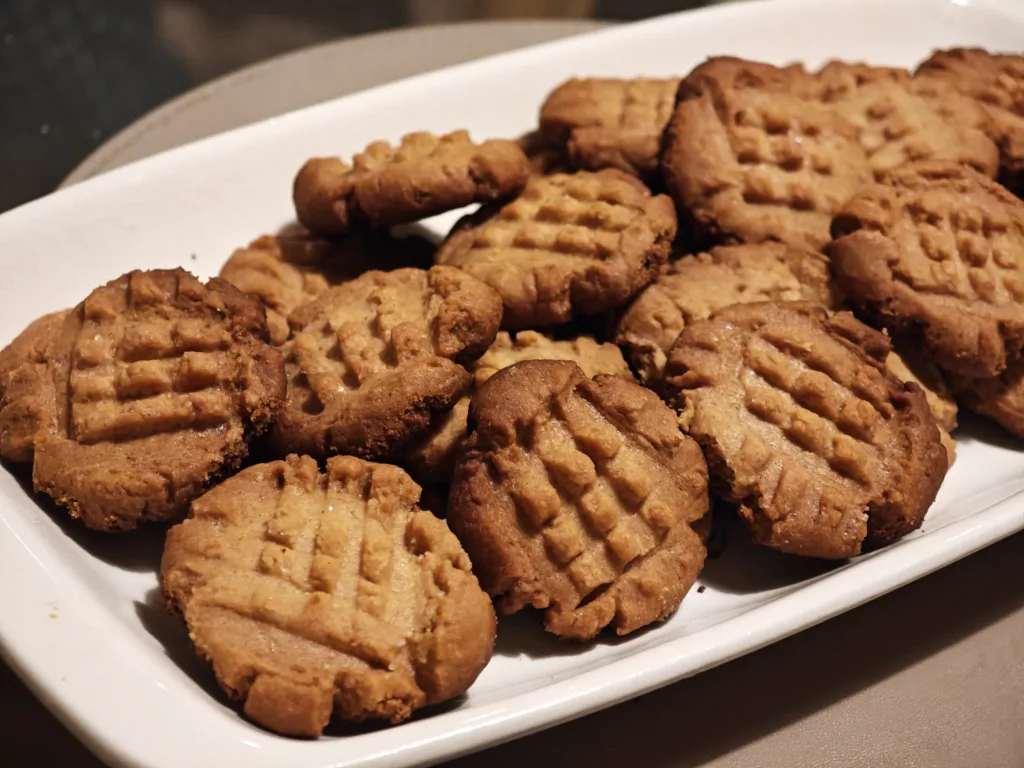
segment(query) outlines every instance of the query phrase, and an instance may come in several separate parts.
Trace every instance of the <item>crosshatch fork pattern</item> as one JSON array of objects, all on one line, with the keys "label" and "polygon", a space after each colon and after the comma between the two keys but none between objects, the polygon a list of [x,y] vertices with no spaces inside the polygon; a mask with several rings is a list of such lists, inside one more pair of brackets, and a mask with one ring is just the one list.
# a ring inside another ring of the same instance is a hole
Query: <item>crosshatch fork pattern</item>
[{"label": "crosshatch fork pattern", "polygon": [[319,736],[334,711],[347,719],[383,718],[397,724],[422,706],[460,695],[479,674],[492,653],[495,625],[492,605],[471,573],[469,559],[443,521],[416,507],[421,490],[401,469],[345,456],[330,458],[323,474],[312,458],[293,455],[286,460],[251,467],[194,502],[192,517],[169,532],[161,570],[163,589],[171,605],[183,612],[199,654],[211,661],[219,681],[233,698],[245,700],[245,711],[252,719],[286,735]]},{"label": "crosshatch fork pattern", "polygon": [[177,300],[177,291],[199,293],[204,288],[190,276],[179,276],[171,296],[146,273],[132,273],[125,288],[113,284],[97,290],[84,304],[84,323],[75,341],[69,390],[74,437],[81,443],[137,438],[178,429],[216,427],[232,419],[234,394],[223,388],[234,380],[237,364],[229,352],[232,341],[227,320],[180,318],[167,322],[168,304]]}]

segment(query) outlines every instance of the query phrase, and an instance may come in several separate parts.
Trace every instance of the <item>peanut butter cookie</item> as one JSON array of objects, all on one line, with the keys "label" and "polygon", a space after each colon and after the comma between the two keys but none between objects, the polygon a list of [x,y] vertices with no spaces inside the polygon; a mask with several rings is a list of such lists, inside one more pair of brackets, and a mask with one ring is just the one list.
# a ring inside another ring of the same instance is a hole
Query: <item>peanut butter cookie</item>
[{"label": "peanut butter cookie", "polygon": [[299,230],[274,236],[266,235],[235,251],[221,269],[220,276],[240,289],[259,298],[266,308],[272,343],[280,345],[291,335],[286,317],[300,306],[319,297],[329,288],[355,278],[370,269],[384,271],[406,267],[430,267],[434,246],[420,237],[396,238],[374,232],[354,232],[339,240],[324,240]]},{"label": "peanut butter cookie", "polygon": [[680,78],[644,78],[626,79],[604,78],[573,78],[560,85],[547,97],[540,111],[540,130],[552,143],[566,147],[566,154],[575,167],[587,170],[614,168],[633,174],[647,181],[653,180],[658,174],[661,136],[672,113]]},{"label": "peanut butter cookie", "polygon": [[967,165],[987,176],[995,177],[999,166],[999,150],[980,127],[985,127],[987,117],[979,104],[947,83],[923,78],[913,79],[906,70],[832,60],[816,74],[820,89],[817,97],[858,129],[860,143],[864,148],[876,177],[907,162],[929,160],[949,161]]},{"label": "peanut butter cookie", "polygon": [[1000,154],[1000,181],[1018,191],[1024,183],[1024,56],[1017,54],[996,54],[982,49],[956,48],[935,53],[919,66],[915,77],[946,81],[968,96],[977,100],[990,117],[987,129],[990,136],[998,145]]},{"label": "peanut butter cookie", "polygon": [[733,58],[713,58],[696,68],[681,84],[675,109],[665,133],[662,166],[665,183],[681,213],[692,219],[698,235],[714,242],[757,242],[775,240],[817,249],[827,244],[830,219],[857,189],[873,179],[870,162],[859,141],[858,128],[814,98],[815,79],[797,65],[784,68]]},{"label": "peanut butter cookie", "polygon": [[219,683],[232,699],[242,701],[246,716],[272,730],[291,736],[318,737],[334,713],[347,720],[383,719],[397,724],[422,707],[454,698],[468,689],[492,656],[496,624],[493,608],[472,573],[465,552],[443,522],[417,506],[421,489],[398,467],[373,464],[351,457],[333,457],[322,475],[312,458],[291,456],[286,460],[250,467],[193,502],[191,518],[168,532],[160,574],[168,606],[184,616],[197,652],[211,663]]},{"label": "peanut butter cookie", "polygon": [[419,483],[445,483],[451,480],[457,451],[466,436],[469,407],[472,392],[500,370],[524,360],[570,360],[580,366],[586,376],[591,377],[601,374],[615,375],[632,380],[632,375],[619,349],[612,344],[600,344],[587,335],[568,340],[555,340],[534,331],[521,331],[514,337],[502,330],[488,350],[476,361],[466,366],[474,378],[471,390],[463,396],[424,440],[413,448],[405,458],[405,467]]},{"label": "peanut butter cookie", "polygon": [[475,393],[470,410],[471,436],[459,460],[449,500],[448,521],[472,559],[483,588],[498,598],[498,610],[510,614],[530,605],[544,611],[546,628],[563,639],[589,639],[611,624],[620,636],[667,617],[681,602],[702,568],[706,549],[693,527],[707,515],[707,468],[696,444],[680,432],[674,414],[650,391],[620,377],[605,375],[589,379],[573,362],[540,360],[520,362],[497,373]]},{"label": "peanut butter cookie", "polygon": [[500,294],[505,305],[503,327],[510,330],[563,324],[580,315],[593,315],[624,304],[651,280],[667,258],[676,232],[676,219],[671,200],[663,195],[653,196],[639,180],[618,171],[533,176],[519,198],[499,208],[484,209],[462,220],[436,252],[436,263],[458,267],[492,286]]},{"label": "peanut butter cookie", "polygon": [[997,183],[964,166],[933,162],[908,164],[889,173],[881,183],[864,188],[839,212],[831,228],[835,239],[830,252],[833,271],[843,293],[872,323],[889,330],[893,337],[915,347],[919,346],[943,369],[971,377],[993,377],[1019,356],[1024,342],[1024,204]]},{"label": "peanut butter cookie", "polygon": [[709,317],[715,311],[732,304],[772,300],[814,300],[830,307],[839,305],[831,286],[827,257],[819,252],[803,247],[769,242],[734,246],[719,246],[706,253],[681,258],[668,265],[657,279],[636,298],[619,321],[615,338],[644,385],[658,388],[668,353],[686,324]]},{"label": "peanut butter cookie", "polygon": [[888,543],[919,527],[946,473],[948,459],[923,391],[886,373],[883,363],[889,352],[889,339],[842,312],[831,315],[822,306],[804,302],[770,302],[731,306],[705,320],[687,326],[672,349],[665,373],[685,429],[703,448],[715,488],[736,505],[759,543],[788,553],[823,558],[846,558],[859,554],[863,542]]},{"label": "peanut butter cookie", "polygon": [[33,363],[30,376],[7,378],[0,415],[0,434],[22,459],[33,458],[33,481],[36,491],[46,493],[89,528],[110,531],[128,530],[147,520],[172,520],[184,516],[189,503],[221,475],[238,467],[247,454],[249,442],[271,425],[284,394],[284,372],[281,353],[268,344],[265,316],[259,302],[218,278],[204,285],[183,270],[134,271],[95,290],[59,324],[54,319],[43,362]]},{"label": "peanut butter cookie", "polygon": [[514,141],[493,139],[474,144],[466,131],[456,131],[439,137],[423,131],[405,135],[397,148],[384,141],[373,142],[348,165],[338,158],[317,158],[309,160],[297,174],[293,192],[297,218],[310,232],[332,236],[344,234],[358,225],[380,228],[414,221],[477,202],[485,202],[512,196],[521,190],[530,173],[530,166],[524,153]]},{"label": "peanut butter cookie", "polygon": [[283,345],[288,383],[287,397],[270,442],[280,456],[298,452],[321,458],[334,453],[353,454],[368,458],[397,457],[430,428],[432,422],[450,409],[469,385],[470,376],[459,363],[468,363],[481,355],[495,338],[501,318],[501,302],[496,293],[481,282],[459,270],[441,266],[427,270],[403,269],[387,272],[370,272],[325,292],[315,301],[302,306],[289,317],[294,336]]}]

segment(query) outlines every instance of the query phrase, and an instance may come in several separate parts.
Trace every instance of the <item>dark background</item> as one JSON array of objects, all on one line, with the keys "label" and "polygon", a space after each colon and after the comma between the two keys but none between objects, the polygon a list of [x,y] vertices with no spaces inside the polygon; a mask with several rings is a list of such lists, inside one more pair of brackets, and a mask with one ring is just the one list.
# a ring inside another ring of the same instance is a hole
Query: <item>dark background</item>
[{"label": "dark background", "polygon": [[313,44],[390,28],[476,19],[525,18],[593,18],[629,20],[706,4],[716,0],[0,0],[0,212],[52,191],[73,168],[111,136],[147,111],[199,84],[255,62]]}]

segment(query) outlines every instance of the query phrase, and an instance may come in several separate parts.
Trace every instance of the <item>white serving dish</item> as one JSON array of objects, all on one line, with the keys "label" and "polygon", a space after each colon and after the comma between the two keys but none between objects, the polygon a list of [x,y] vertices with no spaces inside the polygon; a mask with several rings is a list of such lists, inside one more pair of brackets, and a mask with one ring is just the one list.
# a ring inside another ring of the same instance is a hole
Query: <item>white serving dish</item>
[{"label": "white serving dish", "polygon": [[[39,507],[9,472],[0,470],[0,639],[3,655],[58,717],[107,763],[165,768],[189,765],[311,768],[408,765],[437,761],[582,715],[735,658],[888,592],[1024,528],[1024,452],[997,429],[970,423],[959,436],[959,457],[920,533],[845,565],[831,568],[746,547],[733,547],[705,570],[702,594],[694,590],[669,622],[624,641],[607,639],[587,646],[562,645],[541,631],[538,616],[521,615],[502,621],[495,658],[464,700],[389,730],[338,729],[317,742],[280,738],[245,721],[219,694],[205,665],[192,655],[183,625],[160,606],[155,572],[163,539],[156,528],[124,536],[99,536]],[[36,315],[78,302],[91,288],[132,268],[184,266],[206,277],[215,274],[233,247],[291,220],[291,177],[310,155],[351,154],[375,138],[397,138],[409,129],[444,131],[467,126],[476,137],[516,136],[532,127],[541,99],[555,84],[572,75],[681,75],[709,54],[732,54],[782,63],[798,58],[813,66],[832,56],[908,67],[937,47],[968,44],[1013,51],[1024,39],[1024,7],[1013,0],[774,0],[679,14],[515,52],[385,86],[183,147],[67,189],[0,216],[0,343],[7,343]],[[454,214],[430,222],[436,232],[445,232]]]}]

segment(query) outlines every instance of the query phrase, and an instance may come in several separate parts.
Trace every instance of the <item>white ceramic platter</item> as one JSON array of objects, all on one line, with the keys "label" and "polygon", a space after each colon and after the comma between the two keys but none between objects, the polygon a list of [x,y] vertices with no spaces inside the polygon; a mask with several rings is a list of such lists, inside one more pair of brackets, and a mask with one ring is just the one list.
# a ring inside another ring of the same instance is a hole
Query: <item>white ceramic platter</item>
[{"label": "white ceramic platter", "polygon": [[[394,766],[435,761],[564,721],[730,660],[863,603],[1024,528],[1024,453],[996,429],[968,423],[959,436],[959,457],[921,531],[888,548],[832,569],[748,547],[732,547],[706,568],[701,584],[667,623],[624,641],[606,640],[585,646],[562,645],[542,632],[536,614],[502,620],[495,657],[464,700],[391,729],[336,729],[318,742],[277,737],[245,721],[220,695],[207,668],[192,655],[183,625],[161,607],[155,574],[162,542],[159,529],[115,537],[93,534],[37,505],[14,476],[0,469],[0,638],[4,655],[42,700],[103,759],[116,765],[175,766]],[[351,154],[375,138],[396,139],[406,131],[469,128],[475,137],[516,136],[533,126],[543,95],[569,75],[682,75],[709,54],[733,54],[783,63],[798,58],[813,66],[832,56],[910,67],[933,48],[964,44],[1019,51],[1024,37],[1024,7],[1016,0],[778,0],[675,15],[516,52],[389,85],[187,146],[92,180],[0,216],[0,343],[6,343],[38,314],[77,303],[94,287],[132,268],[185,266],[205,277],[215,274],[232,248],[291,220],[291,178],[310,155]],[[455,219],[450,215],[430,223],[439,234]]]}]

